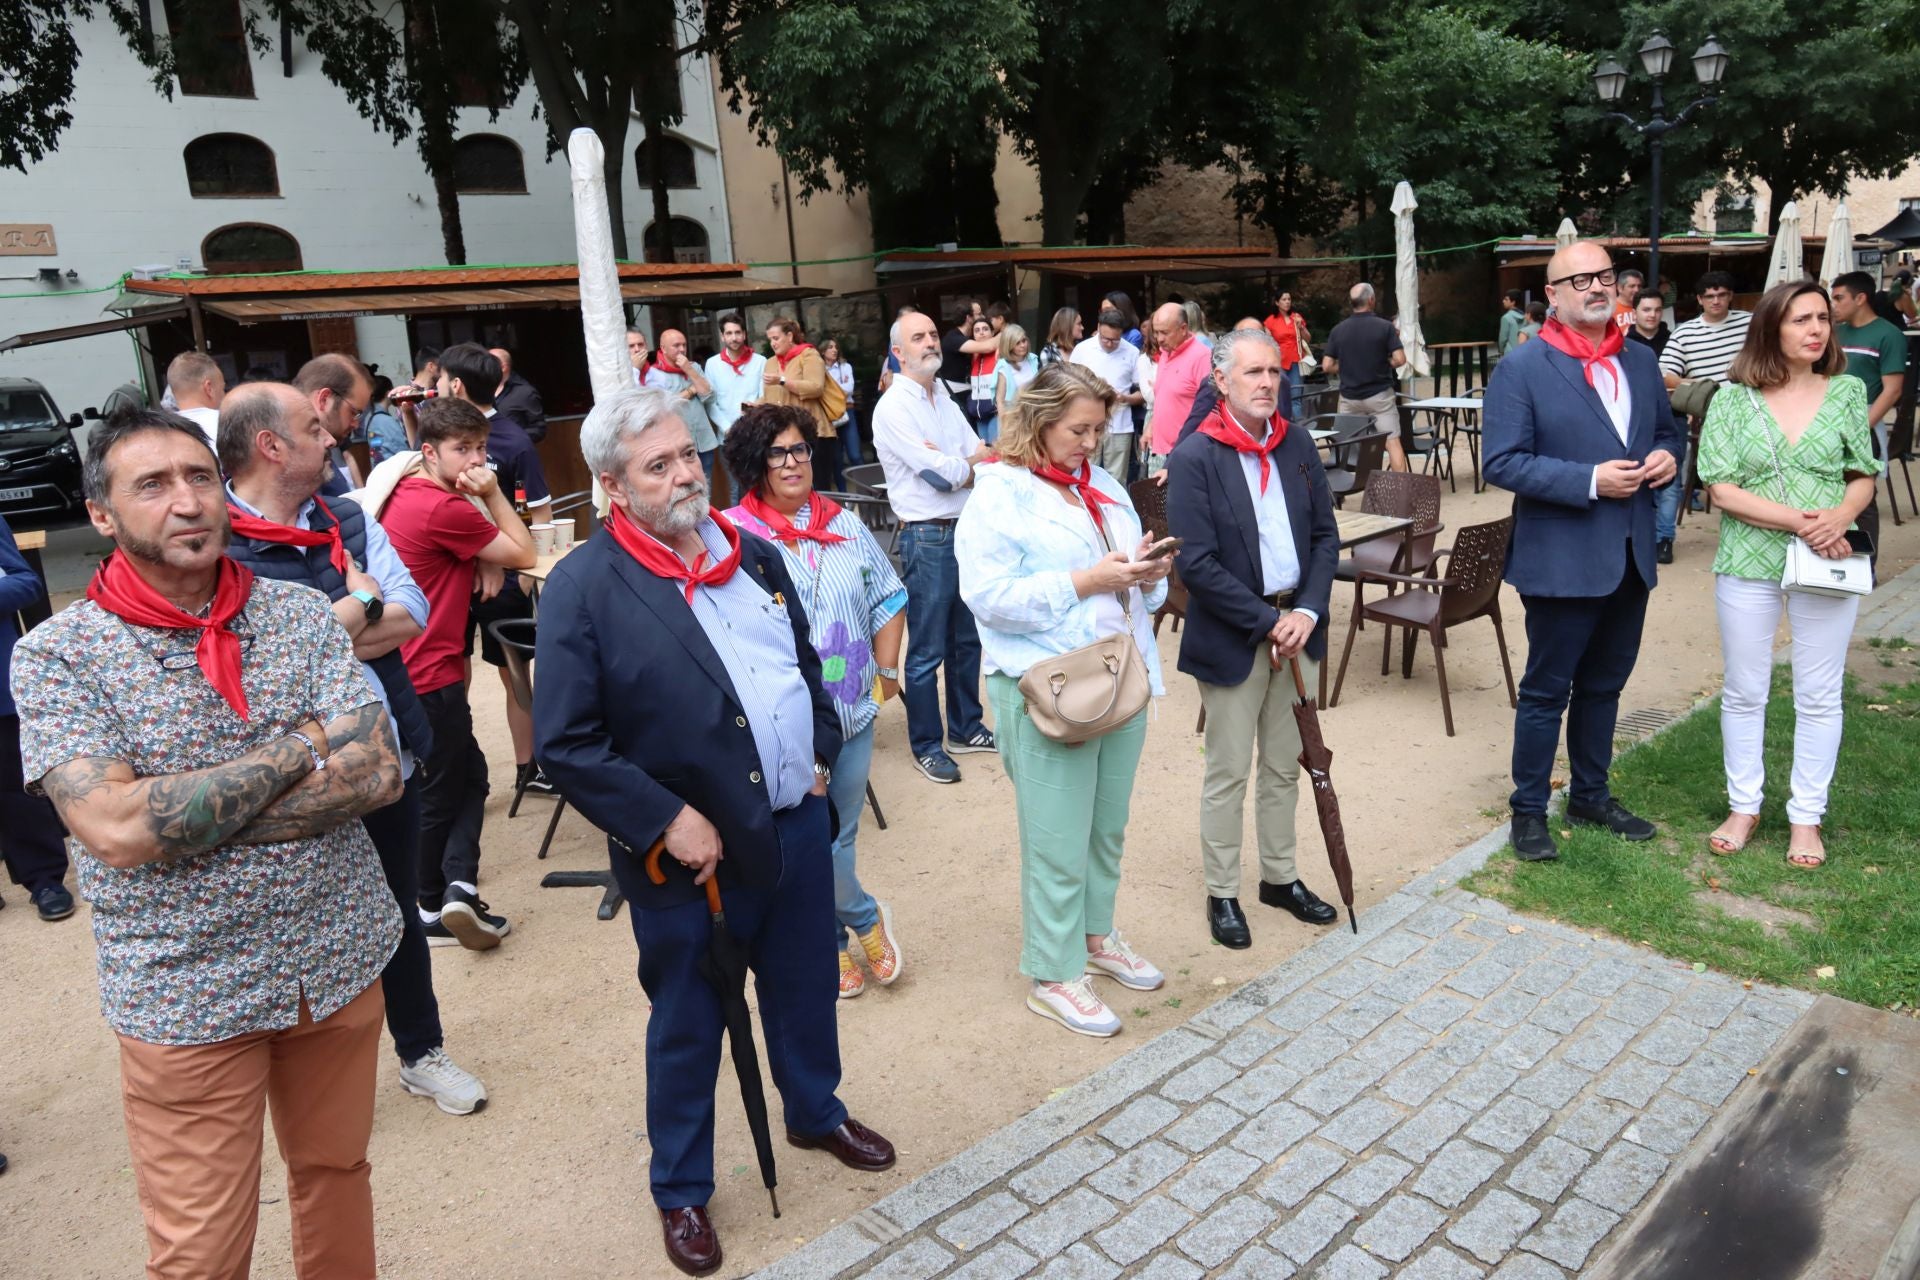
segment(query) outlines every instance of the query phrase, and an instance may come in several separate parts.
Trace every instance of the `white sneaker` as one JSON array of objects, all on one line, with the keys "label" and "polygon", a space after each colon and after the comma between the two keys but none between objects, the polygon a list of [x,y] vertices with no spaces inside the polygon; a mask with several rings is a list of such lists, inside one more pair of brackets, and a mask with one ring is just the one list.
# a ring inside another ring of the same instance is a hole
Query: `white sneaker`
[{"label": "white sneaker", "polygon": [[484,1108],[488,1097],[485,1087],[478,1079],[454,1063],[441,1048],[435,1048],[414,1063],[401,1065],[399,1076],[404,1088],[411,1094],[432,1098],[442,1111],[452,1115],[467,1115]]},{"label": "white sneaker", "polygon": [[1090,978],[1083,976],[1070,982],[1034,982],[1027,999],[1027,1006],[1033,1011],[1056,1022],[1079,1034],[1102,1038],[1115,1036],[1121,1029],[1120,1020],[1093,991]]},{"label": "white sneaker", "polygon": [[1165,982],[1165,975],[1153,965],[1138,955],[1115,928],[1110,931],[1100,949],[1089,953],[1087,961],[1087,973],[1107,976],[1134,991],[1150,991],[1159,989]]}]

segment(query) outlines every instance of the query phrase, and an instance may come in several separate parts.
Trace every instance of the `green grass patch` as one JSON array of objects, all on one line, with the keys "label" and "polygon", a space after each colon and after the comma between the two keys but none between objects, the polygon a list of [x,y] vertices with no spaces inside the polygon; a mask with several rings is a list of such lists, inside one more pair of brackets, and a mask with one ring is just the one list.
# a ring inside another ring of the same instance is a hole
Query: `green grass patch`
[{"label": "green grass patch", "polygon": [[1785,807],[1794,716],[1786,670],[1778,670],[1769,708],[1766,759],[1768,797],[1755,835],[1741,854],[1712,856],[1705,840],[1727,815],[1717,700],[1617,759],[1612,784],[1624,804],[1661,825],[1659,838],[1634,845],[1590,829],[1555,828],[1562,852],[1558,863],[1530,864],[1500,852],[1464,886],[1528,912],[1644,943],[1668,955],[1751,979],[1821,991],[1880,1008],[1920,1007],[1920,681],[1870,689],[1848,680],[1845,736],[1823,830],[1829,861],[1817,870],[1796,869],[1785,861],[1788,832]]}]

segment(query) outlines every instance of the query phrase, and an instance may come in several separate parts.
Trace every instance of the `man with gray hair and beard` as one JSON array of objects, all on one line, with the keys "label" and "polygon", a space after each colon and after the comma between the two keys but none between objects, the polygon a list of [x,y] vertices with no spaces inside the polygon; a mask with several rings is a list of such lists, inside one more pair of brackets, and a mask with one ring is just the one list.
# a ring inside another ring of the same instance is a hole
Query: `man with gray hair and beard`
[{"label": "man with gray hair and beard", "polygon": [[646,1101],[652,1187],[669,1260],[687,1274],[704,1275],[722,1266],[722,1249],[705,1207],[713,1193],[714,1090],[725,1023],[721,997],[699,968],[713,938],[706,889],[717,884],[730,931],[751,957],[773,1080],[781,1093],[789,1144],[824,1151],[856,1170],[878,1171],[894,1164],[892,1144],[851,1117],[835,1093],[842,1077],[836,1030],[837,956],[831,846],[836,825],[826,793],[843,739],[797,591],[775,547],[740,532],[713,508],[696,444],[672,397],[656,389],[623,390],[599,402],[582,426],[582,452],[611,501],[605,530],[558,564],[543,592],[536,658],[542,675],[535,711],[535,755],[568,800],[607,835],[613,875],[630,903],[642,985],[653,1006],[646,1039]]}]

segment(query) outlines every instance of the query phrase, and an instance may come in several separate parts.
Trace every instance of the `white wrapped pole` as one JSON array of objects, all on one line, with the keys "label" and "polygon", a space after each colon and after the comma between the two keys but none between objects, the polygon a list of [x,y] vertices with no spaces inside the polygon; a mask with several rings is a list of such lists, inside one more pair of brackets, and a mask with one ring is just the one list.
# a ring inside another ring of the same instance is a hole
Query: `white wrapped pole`
[{"label": "white wrapped pole", "polygon": [[1765,283],[1767,289],[1786,281],[1797,281],[1803,278],[1803,250],[1799,212],[1796,201],[1788,201],[1781,209],[1780,221]]},{"label": "white wrapped pole", "polygon": [[[571,174],[581,312],[590,382],[596,403],[634,385],[625,340],[626,323],[615,256],[605,181],[604,149],[597,135],[588,128],[574,129],[567,145]],[[592,479],[594,509],[604,519],[609,505],[596,475]]]},{"label": "white wrapped pole", "polygon": [[1407,379],[1429,376],[1431,367],[1420,323],[1418,268],[1415,245],[1414,211],[1418,206],[1409,182],[1402,181],[1397,184],[1391,205],[1394,222],[1396,269],[1395,284],[1397,308],[1397,326],[1406,358],[1403,377]]},{"label": "white wrapped pole", "polygon": [[1855,260],[1852,243],[1850,212],[1844,201],[1837,205],[1827,233],[1819,275],[1820,280],[1830,287],[1834,279],[1855,269]]}]

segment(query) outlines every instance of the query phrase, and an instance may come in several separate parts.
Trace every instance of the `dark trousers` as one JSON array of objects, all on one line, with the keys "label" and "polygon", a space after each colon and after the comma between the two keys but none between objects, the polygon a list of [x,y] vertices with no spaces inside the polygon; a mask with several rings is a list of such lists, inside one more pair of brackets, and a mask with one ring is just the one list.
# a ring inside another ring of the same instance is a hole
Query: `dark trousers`
[{"label": "dark trousers", "polygon": [[439,910],[450,881],[477,884],[484,807],[489,788],[487,762],[473,734],[471,711],[464,684],[456,683],[419,696],[431,727],[434,748],[424,763],[424,776],[420,782],[419,873],[418,896],[420,905],[431,911]]},{"label": "dark trousers", "polygon": [[1545,814],[1551,790],[1551,777],[1564,713],[1570,770],[1569,798],[1584,807],[1602,807],[1610,797],[1608,778],[1620,694],[1636,663],[1649,593],[1629,554],[1623,579],[1610,595],[1598,597],[1523,596],[1529,651],[1516,709],[1512,769],[1515,786],[1510,802],[1514,813]]},{"label": "dark trousers", "polygon": [[918,757],[944,750],[937,676],[944,664],[946,681],[946,735],[961,741],[984,728],[979,683],[981,648],[977,624],[959,596],[953,524],[918,523],[906,526],[899,535],[903,577],[908,593],[907,655],[903,672],[903,693],[912,752]]},{"label": "dark trousers", "polygon": [[840,440],[836,437],[818,436],[814,443],[813,465],[816,485],[831,491],[842,491],[844,487]]},{"label": "dark trousers", "polygon": [[398,947],[383,971],[387,1023],[398,1055],[404,1063],[412,1063],[443,1044],[443,1033],[433,984],[428,944],[416,909],[421,811],[421,770],[417,765],[399,801],[363,816],[364,825],[380,857],[387,881],[401,910],[404,931]]},{"label": "dark trousers", "polygon": [[[837,961],[829,807],[825,797],[808,796],[800,805],[774,815],[782,857],[781,879],[774,890],[726,889],[723,900],[729,930],[748,952],[763,1033],[763,1060],[781,1097],[787,1130],[810,1138],[830,1133],[847,1119],[847,1110],[835,1094],[842,1075],[836,1029]],[[646,1112],[651,1147],[651,1190],[659,1208],[704,1206],[714,1192],[713,1135],[724,1020],[720,997],[698,967],[713,934],[705,898],[674,907],[629,911],[639,950],[639,979],[653,1006],[646,1035]]]},{"label": "dark trousers", "polygon": [[63,883],[68,866],[64,843],[66,831],[50,801],[25,792],[19,741],[19,723],[17,715],[0,715],[0,857],[5,861],[11,880],[31,892]]}]

